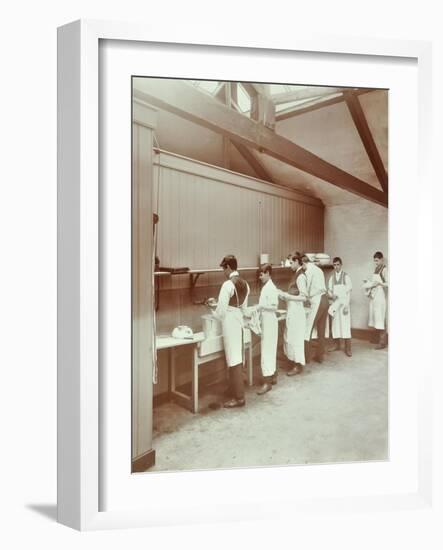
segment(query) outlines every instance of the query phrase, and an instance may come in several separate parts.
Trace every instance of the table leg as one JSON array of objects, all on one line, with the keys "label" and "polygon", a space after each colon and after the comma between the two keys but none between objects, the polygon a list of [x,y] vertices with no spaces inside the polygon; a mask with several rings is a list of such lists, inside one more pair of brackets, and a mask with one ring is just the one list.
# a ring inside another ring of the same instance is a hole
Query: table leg
[{"label": "table leg", "polygon": [[192,382],[192,397],[191,395],[192,403],[192,409],[193,413],[198,413],[199,407],[199,397],[198,393],[199,379],[199,362],[197,346],[193,347]]},{"label": "table leg", "polygon": [[174,348],[170,348],[170,383],[171,393],[174,393],[176,388],[176,382],[175,361],[175,357]]},{"label": "table leg", "polygon": [[171,349],[169,349],[167,350],[168,362],[168,398],[171,399],[172,397],[172,387],[171,364]]},{"label": "table leg", "polygon": [[253,366],[252,345],[252,339],[251,341],[248,345],[248,385],[251,386],[253,385]]}]

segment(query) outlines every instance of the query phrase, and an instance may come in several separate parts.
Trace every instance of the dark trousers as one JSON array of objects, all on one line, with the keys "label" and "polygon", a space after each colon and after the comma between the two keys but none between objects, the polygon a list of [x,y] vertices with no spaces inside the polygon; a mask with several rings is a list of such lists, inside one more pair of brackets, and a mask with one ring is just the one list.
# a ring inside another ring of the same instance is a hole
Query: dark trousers
[{"label": "dark trousers", "polygon": [[228,367],[229,383],[230,393],[235,399],[239,400],[243,400],[245,396],[244,384],[243,379],[242,364],[239,364],[232,367]]},{"label": "dark trousers", "polygon": [[[325,332],[329,306],[327,295],[323,294],[321,298],[317,312],[314,320],[313,329],[315,326],[317,330],[318,340],[318,346],[317,357],[323,358],[325,351]],[[311,340],[312,338],[312,330],[311,332]]]}]

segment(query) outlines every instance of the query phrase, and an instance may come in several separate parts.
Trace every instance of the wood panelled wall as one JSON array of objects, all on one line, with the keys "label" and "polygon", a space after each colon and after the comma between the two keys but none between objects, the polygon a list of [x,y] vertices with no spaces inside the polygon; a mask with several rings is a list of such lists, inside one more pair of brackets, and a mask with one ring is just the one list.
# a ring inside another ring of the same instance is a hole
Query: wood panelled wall
[{"label": "wood panelled wall", "polygon": [[225,254],[235,254],[239,261],[239,266],[250,267],[258,265],[260,253],[269,253],[271,262],[277,265],[290,252],[295,250],[316,252],[323,251],[324,241],[323,207],[319,201],[228,171],[160,152],[157,156],[154,178],[155,208],[159,215],[157,253],[163,266],[198,268],[216,268]]}]

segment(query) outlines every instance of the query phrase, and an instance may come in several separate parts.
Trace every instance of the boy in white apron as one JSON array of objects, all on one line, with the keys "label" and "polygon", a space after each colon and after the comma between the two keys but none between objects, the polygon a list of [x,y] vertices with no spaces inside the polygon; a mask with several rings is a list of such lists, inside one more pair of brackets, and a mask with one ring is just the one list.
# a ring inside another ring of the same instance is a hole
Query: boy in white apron
[{"label": "boy in white apron", "polygon": [[237,270],[237,259],[232,254],[224,257],[220,264],[227,279],[223,284],[220,290],[216,309],[213,314],[217,318],[222,321],[224,347],[230,382],[230,392],[234,397],[223,404],[225,408],[241,407],[245,405],[245,396],[242,370],[243,364],[243,312],[246,307],[250,290],[248,284],[240,276]]},{"label": "boy in white apron", "polygon": [[278,307],[278,291],[271,278],[272,274],[272,268],[271,264],[267,263],[261,266],[259,272],[259,277],[263,286],[261,290],[259,301],[257,308],[260,312],[261,326],[261,367],[263,379],[263,383],[261,387],[257,392],[258,395],[263,395],[272,389],[272,385],[277,383],[276,365],[276,361],[278,337],[278,320],[276,316],[276,312]]},{"label": "boy in white apron", "polygon": [[312,263],[306,255],[302,255],[302,263],[307,279],[307,285],[308,299],[306,304],[309,306],[306,319],[305,346],[305,361],[309,364],[311,352],[311,342],[314,328],[317,328],[318,343],[318,347],[315,359],[317,362],[322,363],[324,359],[325,343],[325,331],[329,305],[326,290],[326,286],[324,274],[321,268]]},{"label": "boy in white apron", "polygon": [[302,373],[305,365],[305,343],[306,321],[306,314],[304,304],[307,298],[307,285],[306,276],[302,266],[302,258],[299,253],[295,253],[290,260],[290,266],[295,275],[289,284],[288,292],[280,292],[279,297],[287,302],[286,326],[284,336],[284,352],[289,361],[293,363],[292,367],[287,373],[288,376],[293,376]]},{"label": "boy in white apron", "polygon": [[350,302],[352,287],[352,283],[348,274],[343,271],[341,258],[335,257],[333,260],[334,272],[329,279],[328,284],[328,294],[332,302],[329,308],[329,312],[331,320],[331,329],[334,345],[329,351],[340,350],[340,339],[344,339],[345,354],[350,357],[352,356],[351,342],[351,325]]},{"label": "boy in white apron", "polygon": [[386,348],[387,342],[387,321],[386,323],[387,307],[388,275],[383,254],[378,251],[373,256],[375,267],[374,273],[369,280],[365,280],[363,286],[369,299],[369,317],[368,326],[377,330],[379,334],[379,342],[375,349],[382,349]]}]

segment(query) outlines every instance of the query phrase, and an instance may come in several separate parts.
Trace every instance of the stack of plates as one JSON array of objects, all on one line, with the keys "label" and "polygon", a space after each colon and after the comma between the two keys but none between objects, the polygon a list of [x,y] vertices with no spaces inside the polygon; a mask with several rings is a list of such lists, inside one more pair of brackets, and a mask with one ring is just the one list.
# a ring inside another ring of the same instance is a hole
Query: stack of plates
[{"label": "stack of plates", "polygon": [[317,253],[315,256],[315,262],[321,265],[327,265],[331,264],[331,259],[329,255],[324,253]]}]

